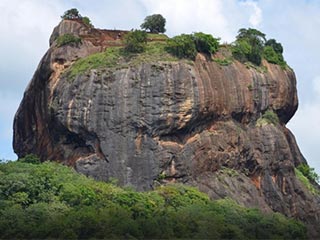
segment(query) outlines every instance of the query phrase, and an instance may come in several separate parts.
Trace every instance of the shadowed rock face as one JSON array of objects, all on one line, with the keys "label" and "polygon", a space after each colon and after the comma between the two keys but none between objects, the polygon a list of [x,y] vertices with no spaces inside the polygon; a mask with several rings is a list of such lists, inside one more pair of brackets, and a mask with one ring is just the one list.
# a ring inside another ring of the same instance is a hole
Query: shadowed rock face
[{"label": "shadowed rock face", "polygon": [[[235,61],[227,66],[221,66],[199,54],[193,64],[184,61],[170,62],[145,62],[137,65],[116,69],[94,69],[71,80],[62,74],[75,60],[100,51],[102,48],[93,43],[92,38],[84,38],[81,45],[77,47],[70,46],[56,47],[54,41],[59,35],[68,32],[81,36],[90,36],[90,30],[76,21],[63,21],[54,31],[50,40],[51,46],[39,65],[16,114],[14,124],[14,148],[19,157],[33,152],[45,160],[58,161],[74,167],[78,171],[94,178],[107,181],[110,177],[118,179],[120,184],[133,186],[139,190],[147,190],[161,183],[172,182],[180,182],[196,186],[213,198],[231,197],[242,205],[280,212],[288,216],[298,218],[309,224],[311,236],[319,236],[317,223],[320,219],[320,197],[313,195],[295,178],[294,167],[305,161],[298,148],[293,135],[285,126],[294,114],[298,106],[295,75],[291,69],[282,70],[279,66],[263,62],[268,71],[260,72]],[[279,122],[275,124],[262,123],[257,120],[269,109],[279,117]]]}]

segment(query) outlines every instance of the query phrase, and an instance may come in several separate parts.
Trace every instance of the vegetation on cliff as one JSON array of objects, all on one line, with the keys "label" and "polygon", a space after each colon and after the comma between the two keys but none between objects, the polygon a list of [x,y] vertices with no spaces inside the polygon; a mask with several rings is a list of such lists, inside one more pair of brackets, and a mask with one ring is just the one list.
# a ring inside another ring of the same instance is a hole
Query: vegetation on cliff
[{"label": "vegetation on cliff", "polygon": [[236,36],[236,40],[233,44],[232,48],[232,52],[234,57],[241,62],[246,62],[248,61],[258,66],[260,66],[263,58],[267,60],[268,62],[280,65],[285,68],[286,64],[282,55],[283,51],[283,46],[274,39],[266,40],[266,35],[260,31],[256,29],[249,28],[247,29],[243,28],[238,31],[238,35]]},{"label": "vegetation on cliff", "polygon": [[256,209],[246,209],[227,199],[216,201],[210,201],[206,195],[193,188],[180,185],[171,185],[160,187],[153,191],[141,193],[128,188],[119,188],[113,184],[100,182],[87,178],[71,169],[56,163],[47,162],[40,164],[35,156],[28,156],[18,162],[0,163],[0,238],[38,238],[65,238],[69,239],[78,238],[184,238],[259,239],[279,238],[290,239],[304,239],[306,235],[306,228],[301,223],[284,217],[279,214],[264,215]]}]

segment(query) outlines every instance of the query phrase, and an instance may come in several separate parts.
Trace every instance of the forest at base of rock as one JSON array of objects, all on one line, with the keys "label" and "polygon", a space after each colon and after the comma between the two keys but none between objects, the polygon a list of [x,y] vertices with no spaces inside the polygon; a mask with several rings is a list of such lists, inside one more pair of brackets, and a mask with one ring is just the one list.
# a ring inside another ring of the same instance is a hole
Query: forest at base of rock
[{"label": "forest at base of rock", "polygon": [[138,192],[129,187],[118,187],[115,179],[109,183],[96,181],[76,172],[72,169],[57,163],[48,162],[40,163],[36,161],[26,162],[22,160],[0,164],[0,239],[7,239],[17,238],[28,239],[61,238],[67,239],[110,238],[125,238],[138,239],[153,238],[170,239],[174,238],[233,239],[306,239],[306,227],[300,222],[285,217],[279,213],[265,214],[257,209],[241,207],[229,198],[211,201],[208,196],[194,188],[180,184],[161,186],[151,191],[143,192]]}]

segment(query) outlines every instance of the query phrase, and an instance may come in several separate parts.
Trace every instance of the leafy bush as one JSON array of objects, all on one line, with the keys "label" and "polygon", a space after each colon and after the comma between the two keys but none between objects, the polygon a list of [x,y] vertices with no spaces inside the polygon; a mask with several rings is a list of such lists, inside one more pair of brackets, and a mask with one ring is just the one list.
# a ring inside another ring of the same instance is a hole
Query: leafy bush
[{"label": "leafy bush", "polygon": [[70,9],[66,11],[65,12],[61,17],[61,18],[65,20],[70,19],[81,19],[81,16],[79,12],[76,8],[71,8],[73,9]]},{"label": "leafy bush", "polygon": [[[263,56],[267,61],[271,63],[281,65],[279,66],[284,67],[286,66],[286,62],[284,60],[281,52],[277,52],[274,48],[274,47],[270,45],[266,45],[264,48],[263,52]],[[282,48],[281,46],[281,48],[280,51]],[[277,46],[276,47],[277,49]]]},{"label": "leafy bush", "polygon": [[26,163],[37,164],[41,163],[40,162],[40,161],[39,157],[33,154],[29,154],[27,155],[23,158],[20,158],[18,161]]},{"label": "leafy bush", "polygon": [[147,43],[147,33],[144,31],[138,30],[134,30],[126,35],[125,38],[125,51],[132,53],[140,53],[144,51]]},{"label": "leafy bush", "polygon": [[283,48],[280,42],[279,44],[275,39],[270,39],[266,41],[265,46],[269,46],[272,47],[277,54],[282,54],[283,52]]},{"label": "leafy bush", "polygon": [[295,173],[300,182],[313,194],[316,195],[320,195],[320,191],[313,186],[308,178],[297,168],[295,168]]},{"label": "leafy bush", "polygon": [[140,27],[143,29],[148,30],[152,33],[163,33],[167,30],[165,29],[166,19],[160,14],[155,14],[148,16],[144,19],[144,23],[142,23]]},{"label": "leafy bush", "polygon": [[97,239],[111,239],[128,238],[151,239],[195,238],[200,239],[258,239],[306,239],[306,228],[301,223],[277,214],[264,215],[258,210],[241,207],[231,200],[227,199],[216,201],[210,201],[208,196],[191,187],[180,185],[168,185],[149,192],[138,192],[131,190],[126,190],[107,183],[99,182],[79,174],[65,166],[54,163],[33,164],[25,163],[20,161],[0,164],[0,239],[7,239]]},{"label": "leafy bush", "polygon": [[314,168],[310,168],[307,164],[301,163],[303,164],[300,164],[297,168],[302,174],[312,182],[319,182],[320,180],[320,176],[316,173]]},{"label": "leafy bush", "polygon": [[236,40],[233,51],[234,55],[235,58],[242,62],[249,61],[259,66],[261,63],[262,55],[264,44],[266,40],[265,38],[265,34],[256,29],[254,29],[250,28],[246,29],[243,28],[238,31],[238,36],[237,34]]},{"label": "leafy bush", "polygon": [[198,32],[193,34],[194,41],[196,46],[196,50],[199,52],[210,54],[214,54],[218,49],[219,45],[219,40],[221,39],[215,38],[210,34],[206,34],[201,32]]},{"label": "leafy bush", "polygon": [[208,54],[214,54],[218,50],[219,44],[219,39],[215,38],[211,35],[200,32],[192,34],[183,34],[179,35],[167,40],[166,50],[170,53],[179,58],[188,58],[194,60],[196,56],[197,52],[200,52]]},{"label": "leafy bush", "polygon": [[179,58],[184,58],[195,59],[197,52],[196,47],[193,36],[190,34],[182,34],[167,40],[167,43],[166,50],[170,53]]},{"label": "leafy bush", "polygon": [[89,27],[94,27],[90,19],[88,18],[90,17],[85,16],[83,17],[82,18],[82,22]]},{"label": "leafy bush", "polygon": [[71,34],[65,34],[60,36],[59,36],[56,41],[57,42],[57,46],[60,47],[66,45],[79,45],[77,44],[81,43],[81,38],[78,37]]},{"label": "leafy bush", "polygon": [[270,110],[267,110],[257,121],[257,125],[262,126],[266,124],[270,124],[277,125],[279,123],[279,119],[277,115],[274,111]]}]

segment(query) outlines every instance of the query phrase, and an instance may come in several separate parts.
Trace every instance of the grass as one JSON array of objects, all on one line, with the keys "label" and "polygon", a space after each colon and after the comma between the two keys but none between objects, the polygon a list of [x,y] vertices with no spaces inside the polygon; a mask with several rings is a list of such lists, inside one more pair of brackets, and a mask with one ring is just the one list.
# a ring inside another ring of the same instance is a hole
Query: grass
[{"label": "grass", "polygon": [[162,34],[148,33],[147,35],[147,39],[150,40],[159,40],[161,41],[162,40],[164,41],[170,38],[166,35],[164,34]]},{"label": "grass", "polygon": [[232,62],[233,61],[229,58],[222,58],[224,59],[218,58],[213,58],[213,61],[217,63],[221,66],[227,66],[231,64]]},{"label": "grass", "polygon": [[72,80],[77,76],[85,73],[93,69],[111,68],[126,68],[130,66],[135,66],[140,64],[144,62],[153,62],[166,61],[170,62],[174,61],[178,61],[179,59],[171,55],[165,51],[165,42],[149,42],[146,47],[145,52],[137,54],[129,53],[125,52],[122,47],[111,47],[107,48],[105,52],[93,54],[87,57],[78,60],[67,70],[66,75],[68,79]]}]

